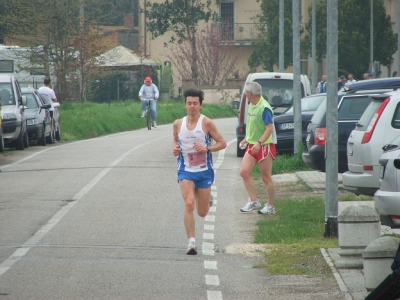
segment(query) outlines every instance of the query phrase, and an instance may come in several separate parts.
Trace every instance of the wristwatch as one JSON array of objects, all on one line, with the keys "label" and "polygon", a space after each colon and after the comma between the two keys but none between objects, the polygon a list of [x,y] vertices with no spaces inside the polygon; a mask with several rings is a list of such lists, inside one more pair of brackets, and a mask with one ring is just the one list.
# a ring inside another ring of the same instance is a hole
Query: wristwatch
[{"label": "wristwatch", "polygon": [[261,146],[264,144],[259,140],[258,142],[260,145]]},{"label": "wristwatch", "polygon": [[210,146],[207,146],[207,153],[210,153],[211,151],[211,150]]}]

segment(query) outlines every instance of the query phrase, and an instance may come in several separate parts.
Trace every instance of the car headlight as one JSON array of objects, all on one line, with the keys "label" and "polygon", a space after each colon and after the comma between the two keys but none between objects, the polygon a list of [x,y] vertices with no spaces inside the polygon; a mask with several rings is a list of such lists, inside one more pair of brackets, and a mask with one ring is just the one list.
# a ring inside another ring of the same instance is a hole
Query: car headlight
[{"label": "car headlight", "polygon": [[37,119],[28,119],[27,122],[28,127],[30,125],[35,125],[39,124],[39,120]]},{"label": "car headlight", "polygon": [[15,114],[11,113],[5,113],[2,118],[4,119],[2,120],[10,120],[14,119],[16,120],[17,118]]},{"label": "car headlight", "polygon": [[12,123],[16,123],[17,119],[16,115],[12,113],[5,113],[2,118],[3,120],[3,125],[12,124]]}]

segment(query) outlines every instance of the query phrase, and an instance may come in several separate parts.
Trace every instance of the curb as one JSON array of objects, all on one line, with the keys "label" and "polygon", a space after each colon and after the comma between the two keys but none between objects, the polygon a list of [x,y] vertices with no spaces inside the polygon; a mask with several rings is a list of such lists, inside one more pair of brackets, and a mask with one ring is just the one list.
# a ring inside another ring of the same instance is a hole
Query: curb
[{"label": "curb", "polygon": [[339,273],[335,267],[333,263],[331,258],[325,248],[320,248],[321,253],[327,263],[331,269],[332,272],[334,276],[341,291],[342,292],[344,293],[345,299],[346,300],[351,300],[353,299],[348,290],[348,289]]}]

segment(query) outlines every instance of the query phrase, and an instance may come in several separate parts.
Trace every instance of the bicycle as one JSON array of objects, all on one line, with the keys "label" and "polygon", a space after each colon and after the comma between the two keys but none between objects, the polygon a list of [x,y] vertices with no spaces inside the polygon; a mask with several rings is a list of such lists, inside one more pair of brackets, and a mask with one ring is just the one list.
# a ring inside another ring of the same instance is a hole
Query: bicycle
[{"label": "bicycle", "polygon": [[152,100],[148,100],[147,104],[145,105],[147,106],[146,113],[147,126],[148,130],[151,130],[152,124],[152,117],[150,102]]}]

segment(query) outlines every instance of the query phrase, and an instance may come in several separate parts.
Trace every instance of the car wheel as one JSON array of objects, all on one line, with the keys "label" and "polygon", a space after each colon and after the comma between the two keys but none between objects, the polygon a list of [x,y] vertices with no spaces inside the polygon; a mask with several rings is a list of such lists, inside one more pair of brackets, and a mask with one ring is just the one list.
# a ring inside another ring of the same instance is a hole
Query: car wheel
[{"label": "car wheel", "polygon": [[24,150],[25,146],[24,148],[24,138],[23,134],[22,129],[21,129],[20,133],[16,141],[16,149],[19,150]]},{"label": "car wheel", "polygon": [[29,139],[27,131],[26,130],[23,136],[23,138],[24,148],[28,148],[29,146]]},{"label": "car wheel", "polygon": [[60,123],[58,122],[57,124],[57,128],[55,134],[55,139],[58,141],[62,140],[61,139]]},{"label": "car wheel", "polygon": [[38,144],[42,146],[45,146],[46,144],[45,130],[45,126],[43,126],[42,133],[42,134],[38,140]]},{"label": "car wheel", "polygon": [[51,130],[49,136],[46,137],[46,142],[49,144],[53,144],[54,142],[54,134],[53,130]]},{"label": "car wheel", "polygon": [[245,149],[241,149],[239,145],[240,143],[240,141],[238,141],[237,144],[237,157],[243,157],[245,153]]}]

